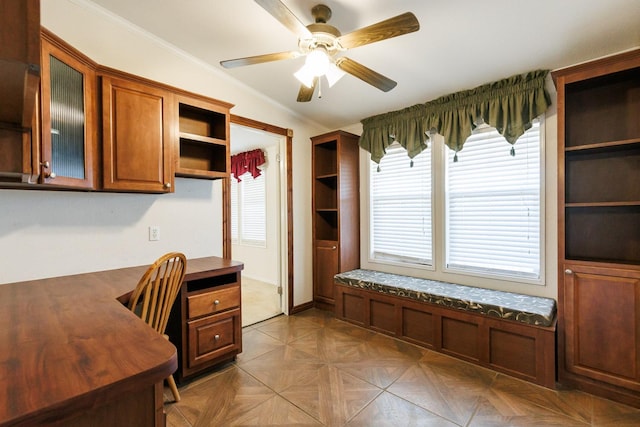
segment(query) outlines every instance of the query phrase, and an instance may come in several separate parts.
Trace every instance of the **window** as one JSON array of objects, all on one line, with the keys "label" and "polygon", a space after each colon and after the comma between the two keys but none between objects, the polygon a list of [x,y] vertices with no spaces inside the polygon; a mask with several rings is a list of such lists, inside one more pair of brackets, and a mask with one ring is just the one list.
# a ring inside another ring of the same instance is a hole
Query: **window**
[{"label": "window", "polygon": [[232,239],[234,243],[265,246],[266,244],[266,200],[265,175],[264,173],[254,179],[248,172],[241,176],[242,182],[238,182],[234,179],[231,180],[231,227]]},{"label": "window", "polygon": [[387,148],[387,153],[380,162],[379,170],[373,161],[370,168],[371,198],[371,255],[374,260],[403,262],[426,265],[432,265],[431,181],[431,150],[427,149],[413,159],[413,166],[410,167],[411,162],[404,149],[397,143]]},{"label": "window", "polygon": [[469,137],[465,143],[464,148],[458,155],[459,161],[453,162],[454,152],[450,151],[446,168],[446,267],[478,273],[494,274],[536,279],[540,278],[540,197],[541,189],[540,168],[540,123],[536,123],[516,142],[514,156],[509,155],[509,147],[502,136],[493,128],[482,129]]},{"label": "window", "polygon": [[431,266],[440,280],[448,274],[463,274],[496,278],[527,283],[540,283],[542,265],[542,165],[541,124],[537,120],[514,146],[515,156],[510,155],[510,146],[496,130],[488,127],[477,131],[467,139],[463,150],[458,153],[458,161],[454,162],[454,153],[445,146],[441,137],[429,143],[429,148],[414,158],[413,168],[404,149],[398,144],[391,145],[380,163],[380,172],[374,162],[370,163],[370,261],[374,263],[387,263],[408,267]]}]

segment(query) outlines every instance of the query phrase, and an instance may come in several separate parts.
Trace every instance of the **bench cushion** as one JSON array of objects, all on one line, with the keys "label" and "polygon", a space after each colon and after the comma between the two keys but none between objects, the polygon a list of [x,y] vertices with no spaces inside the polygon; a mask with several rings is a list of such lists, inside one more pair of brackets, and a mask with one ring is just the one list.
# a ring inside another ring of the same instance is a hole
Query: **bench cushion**
[{"label": "bench cushion", "polygon": [[448,307],[539,326],[552,326],[555,320],[556,312],[556,303],[554,299],[455,284],[413,277],[369,270],[358,269],[335,275],[334,279],[336,283],[358,288],[370,290]]}]

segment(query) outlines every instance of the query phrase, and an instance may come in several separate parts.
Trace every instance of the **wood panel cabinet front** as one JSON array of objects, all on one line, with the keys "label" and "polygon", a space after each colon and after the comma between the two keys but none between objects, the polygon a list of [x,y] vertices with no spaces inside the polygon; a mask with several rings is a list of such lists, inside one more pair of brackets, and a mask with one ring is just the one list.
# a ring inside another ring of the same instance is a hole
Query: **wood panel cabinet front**
[{"label": "wood panel cabinet front", "polygon": [[172,146],[172,132],[170,121],[173,116],[172,109],[171,94],[165,90],[124,78],[101,75],[102,93],[103,155],[103,186],[105,190],[164,193],[173,191]]},{"label": "wood panel cabinet front", "polygon": [[334,292],[334,275],[339,272],[339,251],[337,241],[316,241],[316,245],[314,255],[314,299],[318,301],[333,305],[335,301]]},{"label": "wood panel cabinet front", "polygon": [[215,313],[230,309],[231,308],[236,308],[240,306],[240,289],[238,285],[233,287],[221,289],[197,295],[189,296],[187,298],[188,310],[188,318],[193,319],[201,316]]},{"label": "wood panel cabinet front", "polygon": [[564,293],[565,331],[565,352],[564,369],[575,374],[623,387],[640,391],[640,272],[631,270],[609,269],[567,264],[565,268]]},{"label": "wood panel cabinet front", "polygon": [[208,362],[224,357],[230,352],[237,351],[240,347],[238,336],[241,332],[240,319],[240,309],[236,309],[230,312],[218,314],[188,322],[189,359],[188,364],[188,368],[195,368]]}]

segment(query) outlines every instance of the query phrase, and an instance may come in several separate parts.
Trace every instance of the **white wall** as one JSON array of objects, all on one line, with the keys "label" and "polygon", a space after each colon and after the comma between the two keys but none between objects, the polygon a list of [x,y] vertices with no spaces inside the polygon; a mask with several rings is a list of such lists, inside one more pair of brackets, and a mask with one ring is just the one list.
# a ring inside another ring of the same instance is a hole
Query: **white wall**
[{"label": "white wall", "polygon": [[[156,256],[170,247],[183,250],[189,257],[221,254],[219,210],[222,198],[214,182],[177,179],[173,195],[100,194],[41,191],[0,190],[0,255],[2,260],[0,283],[150,263]],[[41,3],[41,19],[44,26],[98,63],[194,92],[235,104],[232,113],[294,130],[293,155],[294,277],[294,305],[312,300],[311,265],[310,137],[329,130],[304,120],[249,88],[236,82],[221,71],[198,61],[84,0],[46,0]],[[147,225],[161,225],[161,241],[147,242]],[[211,240],[201,240],[203,236],[211,236]]]},{"label": "white wall", "polygon": [[[154,195],[16,190],[0,190],[0,257],[2,264],[0,271],[0,283],[110,269],[126,266],[149,264],[165,252],[180,251],[191,257],[221,255],[221,181],[198,181],[177,178],[175,184],[178,191],[172,194]],[[148,229],[149,225],[160,226],[160,241],[148,241]]]}]

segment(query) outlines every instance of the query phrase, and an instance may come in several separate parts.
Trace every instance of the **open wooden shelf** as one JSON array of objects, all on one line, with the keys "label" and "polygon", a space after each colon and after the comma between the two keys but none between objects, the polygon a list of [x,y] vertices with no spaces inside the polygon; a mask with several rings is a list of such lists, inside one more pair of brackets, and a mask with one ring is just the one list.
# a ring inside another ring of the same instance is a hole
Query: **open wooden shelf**
[{"label": "open wooden shelf", "polygon": [[592,150],[607,149],[618,147],[623,148],[627,146],[632,146],[636,144],[640,144],[640,138],[629,139],[616,141],[611,141],[592,144],[572,146],[573,147],[565,147],[565,151],[568,152],[588,150]]},{"label": "open wooden shelf", "polygon": [[229,109],[198,99],[190,99],[182,97],[178,102],[179,139],[175,176],[206,179],[229,178]]}]

